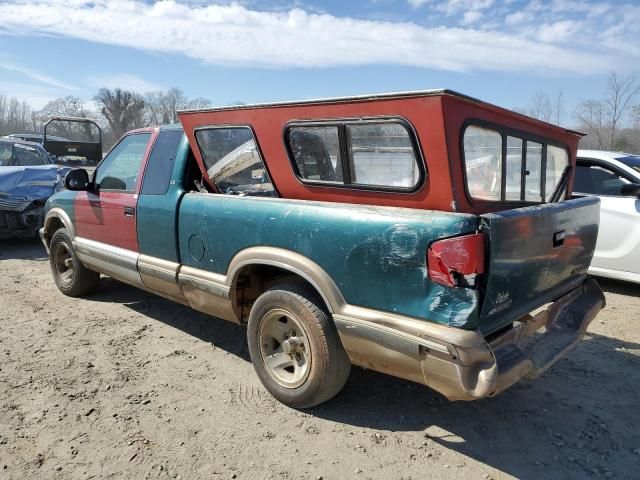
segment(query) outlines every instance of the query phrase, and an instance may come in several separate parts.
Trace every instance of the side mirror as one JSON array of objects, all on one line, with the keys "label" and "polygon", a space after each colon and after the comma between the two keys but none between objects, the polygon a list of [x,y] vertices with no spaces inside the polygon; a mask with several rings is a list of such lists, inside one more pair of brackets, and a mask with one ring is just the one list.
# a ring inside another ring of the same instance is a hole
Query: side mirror
[{"label": "side mirror", "polygon": [[629,183],[631,184],[626,184],[621,187],[621,195],[626,196],[634,196],[640,198],[640,184],[636,183]]},{"label": "side mirror", "polygon": [[90,186],[90,181],[89,176],[87,171],[83,169],[74,169],[67,174],[65,178],[65,186],[68,190],[75,191],[85,191],[89,190]]}]

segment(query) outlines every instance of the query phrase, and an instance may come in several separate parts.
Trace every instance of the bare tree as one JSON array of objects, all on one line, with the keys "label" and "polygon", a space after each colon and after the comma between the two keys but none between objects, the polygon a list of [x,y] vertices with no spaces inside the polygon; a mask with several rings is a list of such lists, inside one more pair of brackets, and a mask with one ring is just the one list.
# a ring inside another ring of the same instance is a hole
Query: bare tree
[{"label": "bare tree", "polygon": [[179,110],[193,108],[202,108],[210,105],[210,101],[203,98],[198,98],[190,100],[180,89],[174,87],[166,91],[149,92],[145,95],[146,107],[146,119],[148,124],[166,124],[175,123],[179,121],[177,113]]},{"label": "bare tree", "polygon": [[[581,128],[585,130],[588,136],[587,140],[590,148],[594,147],[597,149],[601,149],[605,148],[605,139],[608,128],[606,116],[606,106],[602,101],[596,100],[586,100],[581,103],[578,108],[575,115],[581,124]],[[595,138],[597,144],[593,145],[591,144],[591,138]]]},{"label": "bare tree", "polygon": [[5,135],[17,133],[28,133],[32,132],[32,110],[29,104],[14,97],[10,98],[0,94],[0,135]]},{"label": "bare tree", "polygon": [[[96,116],[97,112],[93,112],[87,109],[83,100],[77,97],[70,96],[50,101],[39,111],[34,114],[34,122],[37,122],[36,129],[40,131],[45,122],[52,117],[59,116],[63,116],[85,118]],[[92,125],[88,124],[65,122],[56,122],[51,130],[48,129],[48,134],[58,135],[75,140],[86,140],[95,139],[96,133]]]},{"label": "bare tree", "polygon": [[[186,107],[188,109],[196,109],[209,107],[212,105],[211,101],[202,97],[198,97],[188,101]],[[242,104],[244,103],[239,103]]]},{"label": "bare tree", "polygon": [[532,117],[543,121],[560,125],[564,118],[564,94],[561,89],[555,97],[553,97],[548,93],[541,91],[537,92],[533,97],[529,108],[521,109],[522,112]]},{"label": "bare tree", "polygon": [[532,99],[532,103],[529,112],[530,116],[543,121],[549,122],[551,121],[552,113],[551,99],[547,93],[540,91],[535,94]]},{"label": "bare tree", "polygon": [[144,126],[145,122],[144,117],[145,102],[140,94],[118,88],[111,90],[103,87],[94,98],[100,107],[100,111],[107,121],[110,127],[113,137],[117,138],[124,134],[126,131]]},{"label": "bare tree", "polygon": [[614,71],[609,75],[608,86],[604,102],[607,108],[607,114],[609,118],[610,134],[609,148],[614,149],[616,137],[616,130],[622,117],[632,108],[632,102],[640,93],[640,79],[637,73],[633,73],[626,76],[621,76]]},{"label": "bare tree", "polygon": [[563,123],[564,119],[565,102],[564,93],[562,90],[559,90],[557,95],[555,99],[554,110],[554,120],[556,125],[560,125]]}]

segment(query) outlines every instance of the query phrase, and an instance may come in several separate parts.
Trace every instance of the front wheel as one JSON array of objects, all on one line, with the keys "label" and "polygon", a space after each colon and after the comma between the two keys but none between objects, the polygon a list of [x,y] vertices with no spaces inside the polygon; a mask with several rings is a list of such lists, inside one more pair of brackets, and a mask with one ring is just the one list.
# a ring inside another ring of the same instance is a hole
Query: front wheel
[{"label": "front wheel", "polygon": [[56,231],[53,235],[49,246],[50,250],[50,266],[54,280],[59,290],[64,294],[71,297],[79,297],[88,294],[97,288],[99,282],[100,274],[86,268],[77,257],[71,238],[68,232],[64,227]]},{"label": "front wheel", "polygon": [[262,294],[255,302],[250,313],[247,331],[249,350],[253,365],[263,385],[277,400],[293,408],[309,408],[329,400],[342,389],[350,373],[350,361],[341,343],[336,329],[314,291],[297,285],[276,286]]}]

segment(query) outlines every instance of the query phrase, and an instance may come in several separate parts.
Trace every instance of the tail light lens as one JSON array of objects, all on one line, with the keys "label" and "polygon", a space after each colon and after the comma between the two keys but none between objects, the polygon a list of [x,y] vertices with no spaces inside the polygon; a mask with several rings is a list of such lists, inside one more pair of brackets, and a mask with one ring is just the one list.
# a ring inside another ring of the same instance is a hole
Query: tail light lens
[{"label": "tail light lens", "polygon": [[443,285],[453,287],[463,287],[472,288],[477,285],[477,275],[485,272],[485,234],[478,233],[435,241],[430,245],[427,255],[427,267],[430,280]]}]

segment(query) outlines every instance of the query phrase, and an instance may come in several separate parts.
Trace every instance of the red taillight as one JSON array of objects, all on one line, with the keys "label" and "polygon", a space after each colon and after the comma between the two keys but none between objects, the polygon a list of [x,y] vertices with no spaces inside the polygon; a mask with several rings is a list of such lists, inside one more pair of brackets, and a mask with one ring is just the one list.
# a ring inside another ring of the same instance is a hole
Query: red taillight
[{"label": "red taillight", "polygon": [[476,283],[476,275],[484,272],[485,262],[485,235],[480,233],[435,241],[429,246],[427,257],[427,265],[429,278],[435,282],[447,286],[461,286],[474,287]]}]

